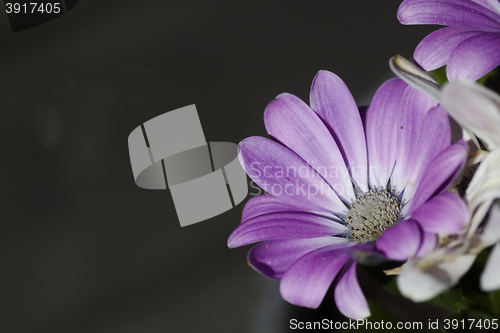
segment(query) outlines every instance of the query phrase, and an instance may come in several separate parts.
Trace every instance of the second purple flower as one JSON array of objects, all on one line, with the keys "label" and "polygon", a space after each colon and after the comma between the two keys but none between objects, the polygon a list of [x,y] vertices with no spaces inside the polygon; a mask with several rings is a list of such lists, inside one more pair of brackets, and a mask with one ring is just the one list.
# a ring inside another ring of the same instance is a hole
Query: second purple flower
[{"label": "second purple flower", "polygon": [[404,0],[398,10],[398,17],[401,23],[406,25],[421,24],[432,24],[448,26],[430,34],[422,40],[415,50],[414,57],[415,61],[428,71],[447,65],[447,76],[449,80],[462,79],[476,80],[500,65],[500,2],[496,0]]}]

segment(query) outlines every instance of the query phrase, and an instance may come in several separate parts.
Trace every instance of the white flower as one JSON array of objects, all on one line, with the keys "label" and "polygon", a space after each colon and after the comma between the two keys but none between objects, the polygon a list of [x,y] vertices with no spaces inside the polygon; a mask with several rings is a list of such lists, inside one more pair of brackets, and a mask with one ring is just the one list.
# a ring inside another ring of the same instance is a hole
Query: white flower
[{"label": "white flower", "polygon": [[464,134],[471,139],[469,143],[475,142],[477,151],[469,157],[469,164],[480,163],[466,191],[465,196],[470,214],[469,223],[460,235],[449,237],[443,234],[441,247],[424,257],[409,261],[403,268],[397,282],[402,294],[415,301],[426,301],[456,284],[472,265],[478,253],[485,248],[495,244],[480,279],[480,286],[483,291],[489,292],[500,288],[500,96],[479,84],[466,81],[456,81],[446,84],[441,90],[435,81],[427,74],[400,57],[396,57],[391,60],[391,67],[395,73],[408,83],[437,99],[448,112],[464,129]]},{"label": "white flower", "polygon": [[[443,242],[440,248],[424,257],[409,261],[404,267],[397,281],[399,289],[403,295],[417,302],[428,300],[456,284],[459,280],[469,269],[480,251],[496,243],[481,276],[480,284],[482,291],[491,291],[500,288],[500,202],[493,203],[496,199],[500,199],[500,148],[489,153],[478,168],[466,192],[466,197],[469,210],[471,214],[470,221],[463,233],[451,239],[443,237]],[[484,220],[488,213],[488,218]]]}]

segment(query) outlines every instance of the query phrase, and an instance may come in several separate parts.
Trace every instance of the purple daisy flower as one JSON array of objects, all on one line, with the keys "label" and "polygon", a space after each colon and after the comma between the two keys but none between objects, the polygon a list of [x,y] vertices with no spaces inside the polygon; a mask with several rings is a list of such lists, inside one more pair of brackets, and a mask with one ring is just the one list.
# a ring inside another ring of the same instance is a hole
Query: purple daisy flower
[{"label": "purple daisy flower", "polygon": [[452,145],[447,113],[430,98],[398,79],[390,79],[378,89],[370,105],[362,117],[348,88],[339,77],[329,71],[320,71],[314,79],[310,95],[311,107],[292,94],[281,94],[266,107],[264,118],[267,131],[275,140],[259,137],[251,137],[243,140],[239,146],[240,161],[250,178],[270,195],[257,196],[248,201],[243,211],[242,222],[229,237],[228,246],[232,248],[262,241],[247,254],[250,265],[265,276],[281,280],[280,289],[282,297],[292,304],[316,309],[321,303],[329,287],[336,278],[334,297],[339,310],[346,316],[352,318],[364,318],[370,315],[368,305],[356,277],[357,262],[366,262],[366,258],[402,261],[427,253],[435,247],[438,233],[455,233],[462,229],[468,218],[467,208],[459,196],[446,192],[462,168],[467,156],[467,148],[464,140]]},{"label": "purple daisy flower", "polygon": [[406,25],[421,24],[434,24],[447,26],[428,35],[418,45],[414,53],[414,60],[428,72],[447,64],[447,76],[450,81],[461,78],[475,81],[496,67],[500,65],[500,4],[498,0],[404,0],[398,10],[398,18],[401,23]]}]

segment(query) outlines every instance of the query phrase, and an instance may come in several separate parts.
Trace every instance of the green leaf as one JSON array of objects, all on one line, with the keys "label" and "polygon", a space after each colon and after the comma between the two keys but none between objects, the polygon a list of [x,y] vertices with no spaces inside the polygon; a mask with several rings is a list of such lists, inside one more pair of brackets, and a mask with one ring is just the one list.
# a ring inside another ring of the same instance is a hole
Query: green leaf
[{"label": "green leaf", "polygon": [[499,316],[500,314],[500,290],[496,290],[498,291],[490,292],[488,295],[489,299],[491,303],[491,312],[495,315]]},{"label": "green leaf", "polygon": [[395,276],[390,276],[384,273],[385,270],[390,270],[401,266],[401,263],[393,262],[388,262],[375,266],[363,266],[363,270],[374,280],[380,285],[385,286],[395,280]]},{"label": "green leaf", "polygon": [[396,295],[401,295],[397,286],[397,284],[396,277],[392,277],[389,281],[389,282],[384,285],[384,289]]},{"label": "green leaf", "polygon": [[477,80],[478,83],[485,84],[488,80],[492,81],[491,80],[498,78],[498,76],[499,72],[498,67],[488,73],[484,75],[484,76]]},{"label": "green leaf", "polygon": [[443,66],[435,70],[429,72],[429,73],[441,86],[448,82],[446,74],[446,66]]},{"label": "green leaf", "polygon": [[459,309],[465,306],[465,299],[463,295],[461,286],[459,284],[458,286],[454,288],[442,293],[440,296],[440,300],[442,305],[449,308],[455,309]]},{"label": "green leaf", "polygon": [[500,66],[499,66],[479,80],[479,82],[483,83],[486,87],[500,94]]},{"label": "green leaf", "polygon": [[500,314],[500,295],[497,293],[493,293],[489,294],[484,292],[480,289],[479,282],[481,274],[484,268],[484,265],[488,257],[489,253],[488,249],[484,249],[477,257],[476,260],[471,268],[461,279],[462,292],[467,304],[468,312],[471,316],[474,312],[474,315],[482,313],[482,316],[492,316]]},{"label": "green leaf", "polygon": [[468,316],[469,318],[480,319],[483,321],[486,319],[490,320],[495,319],[500,319],[498,316],[496,316],[484,311],[472,309],[473,310],[468,310]]}]

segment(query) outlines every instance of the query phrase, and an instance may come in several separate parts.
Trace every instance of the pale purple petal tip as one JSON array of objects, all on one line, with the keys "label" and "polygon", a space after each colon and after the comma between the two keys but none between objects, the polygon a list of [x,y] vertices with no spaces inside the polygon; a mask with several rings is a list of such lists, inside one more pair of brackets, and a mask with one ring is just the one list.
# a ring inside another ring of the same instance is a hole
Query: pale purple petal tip
[{"label": "pale purple petal tip", "polygon": [[335,288],[334,294],[335,302],[340,312],[348,318],[357,319],[362,319],[367,318],[370,314],[369,306],[357,279],[356,272],[356,263],[352,262],[349,266],[344,267],[344,272]]},{"label": "pale purple petal tip", "polygon": [[310,107],[297,97],[293,95],[284,93],[280,95],[274,100],[269,103],[265,110],[264,119],[268,133],[292,150],[304,160],[324,178],[344,201],[351,202],[355,200],[355,196],[351,180],[341,153],[328,129],[319,117]]}]

